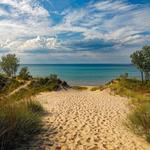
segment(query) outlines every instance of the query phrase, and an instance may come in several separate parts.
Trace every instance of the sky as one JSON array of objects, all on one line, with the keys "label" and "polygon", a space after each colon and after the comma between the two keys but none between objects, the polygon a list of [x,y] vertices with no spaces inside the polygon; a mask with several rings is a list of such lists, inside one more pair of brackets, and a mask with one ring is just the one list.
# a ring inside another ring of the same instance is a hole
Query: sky
[{"label": "sky", "polygon": [[15,53],[20,59],[21,63],[28,64],[44,64],[73,63],[130,63],[130,55],[133,51],[141,49],[145,45],[150,45],[150,0],[0,0],[0,56],[10,53]]}]

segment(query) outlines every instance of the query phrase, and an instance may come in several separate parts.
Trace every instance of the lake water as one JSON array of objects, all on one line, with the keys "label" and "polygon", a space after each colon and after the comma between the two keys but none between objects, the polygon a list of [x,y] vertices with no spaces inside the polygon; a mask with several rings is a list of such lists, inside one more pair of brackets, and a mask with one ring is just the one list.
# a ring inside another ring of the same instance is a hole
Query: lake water
[{"label": "lake water", "polygon": [[56,74],[58,75],[60,79],[67,81],[69,84],[74,85],[96,85],[105,83],[113,79],[114,79],[120,75],[126,73],[128,73],[130,77],[139,77],[140,75],[139,71],[132,65],[128,64],[32,64],[25,65],[21,65],[22,68],[22,66],[26,66],[30,69],[29,70],[34,77],[43,77],[47,76],[51,74]]}]

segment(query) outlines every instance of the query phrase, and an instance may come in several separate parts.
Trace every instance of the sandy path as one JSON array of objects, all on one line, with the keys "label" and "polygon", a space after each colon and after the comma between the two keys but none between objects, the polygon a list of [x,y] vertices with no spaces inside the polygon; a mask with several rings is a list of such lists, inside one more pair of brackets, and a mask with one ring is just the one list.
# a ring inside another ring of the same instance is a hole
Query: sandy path
[{"label": "sandy path", "polygon": [[[65,92],[60,92],[42,93],[36,98],[42,102],[49,113],[44,119],[45,131],[35,140],[36,142],[32,142],[32,147],[29,149],[36,150],[40,150],[44,149],[49,150],[85,150],[146,150],[150,149],[146,143],[142,141],[133,134],[127,130],[123,123],[126,119],[126,116],[129,111],[127,105],[127,99],[116,96],[111,96],[107,91],[99,92],[83,91],[81,92],[72,90]],[[38,138],[42,138],[39,141]]]}]

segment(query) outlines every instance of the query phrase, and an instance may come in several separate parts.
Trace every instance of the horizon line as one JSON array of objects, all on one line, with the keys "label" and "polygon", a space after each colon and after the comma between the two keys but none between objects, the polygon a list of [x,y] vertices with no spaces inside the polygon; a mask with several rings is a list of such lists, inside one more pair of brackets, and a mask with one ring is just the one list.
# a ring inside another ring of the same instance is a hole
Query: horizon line
[{"label": "horizon line", "polygon": [[21,63],[21,65],[134,65],[131,63],[40,63],[42,64],[36,63],[27,63],[29,64],[25,63]]}]

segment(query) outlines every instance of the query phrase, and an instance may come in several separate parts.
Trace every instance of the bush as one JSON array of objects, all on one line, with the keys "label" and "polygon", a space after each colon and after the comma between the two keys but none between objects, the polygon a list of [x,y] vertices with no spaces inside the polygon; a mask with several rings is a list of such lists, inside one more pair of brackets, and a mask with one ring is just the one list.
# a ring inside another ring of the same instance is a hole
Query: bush
[{"label": "bush", "polygon": [[19,76],[18,77],[23,80],[29,80],[31,77],[30,72],[29,72],[27,67],[23,67],[23,69],[22,67],[19,73]]},{"label": "bush", "polygon": [[3,93],[7,93],[7,94],[11,92],[17,88],[24,83],[22,82],[20,82],[14,78],[10,79],[8,79],[6,83],[5,84],[5,85],[1,91]]},{"label": "bush", "polygon": [[55,77],[49,76],[50,77],[41,78],[37,78],[31,81],[31,83],[27,88],[23,88],[19,90],[19,91],[15,93],[10,96],[9,95],[9,100],[13,101],[17,101],[25,98],[30,98],[32,96],[37,94],[41,92],[50,91],[56,91],[62,88],[66,89],[69,88],[68,84],[64,81],[62,81],[59,79]]},{"label": "bush", "polygon": [[2,90],[5,86],[7,84],[8,78],[1,74],[0,75],[0,90]]},{"label": "bush", "polygon": [[149,140],[150,136],[150,103],[145,103],[137,107],[134,111],[134,112],[129,115],[129,118],[132,124],[134,131],[138,133],[138,134],[145,135],[146,139],[150,142]]},{"label": "bush", "polygon": [[17,148],[23,143],[28,141],[31,138],[37,133],[40,131],[41,127],[41,119],[39,113],[41,112],[42,108],[39,104],[34,101],[24,102],[26,101],[23,102],[11,104],[8,104],[2,107],[1,105],[0,114],[0,146],[2,150],[12,149]]},{"label": "bush", "polygon": [[105,89],[105,86],[102,85],[100,86],[93,87],[89,90],[94,91],[100,90],[101,91]]},{"label": "bush", "polygon": [[72,86],[73,89],[78,90],[82,90],[80,91],[84,90],[87,90],[88,88],[87,87],[79,86]]},{"label": "bush", "polygon": [[58,76],[53,74],[49,76],[44,78],[38,78],[34,81],[31,83],[30,87],[38,89],[41,89],[41,91],[45,90],[46,91],[54,91],[58,90],[62,88],[69,88],[69,85],[64,81],[62,81],[57,77]]}]

